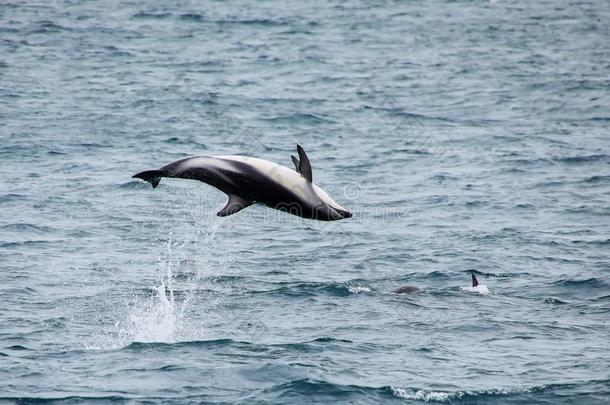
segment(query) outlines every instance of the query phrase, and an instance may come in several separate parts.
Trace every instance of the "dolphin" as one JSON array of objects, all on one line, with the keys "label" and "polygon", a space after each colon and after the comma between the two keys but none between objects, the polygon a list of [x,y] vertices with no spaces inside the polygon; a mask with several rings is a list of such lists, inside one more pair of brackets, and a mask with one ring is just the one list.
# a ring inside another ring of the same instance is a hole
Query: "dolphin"
[{"label": "dolphin", "polygon": [[399,294],[408,294],[420,292],[421,290],[419,287],[407,285],[406,286],[402,286],[392,290],[392,293]]},{"label": "dolphin", "polygon": [[487,286],[483,284],[481,284],[477,278],[474,273],[473,274],[472,272],[471,277],[472,283],[471,281],[472,286],[464,287],[460,287],[461,292],[462,291],[481,294],[482,295],[486,295],[490,294],[490,292]]},{"label": "dolphin", "polygon": [[[397,288],[391,291],[392,293],[399,294],[407,294],[416,293],[422,291],[421,288],[420,288],[416,286],[406,285]],[[472,275],[472,288],[479,286],[479,283],[474,273]],[[467,288],[469,287],[464,287]]]},{"label": "dolphin", "polygon": [[184,158],[157,169],[144,171],[131,176],[150,182],[155,189],[163,177],[199,180],[216,188],[228,195],[228,203],[216,214],[220,217],[234,214],[255,203],[259,204],[305,218],[324,221],[333,221],[352,217],[351,213],[332,199],[326,192],[313,183],[311,164],[303,148],[297,144],[298,158],[291,156],[296,171],[266,160],[244,156],[203,156]]}]

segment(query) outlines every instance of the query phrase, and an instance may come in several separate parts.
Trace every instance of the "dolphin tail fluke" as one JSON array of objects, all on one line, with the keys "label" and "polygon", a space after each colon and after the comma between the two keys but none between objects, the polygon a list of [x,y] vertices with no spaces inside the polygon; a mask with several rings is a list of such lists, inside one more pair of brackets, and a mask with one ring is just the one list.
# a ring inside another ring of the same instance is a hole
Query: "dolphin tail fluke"
[{"label": "dolphin tail fluke", "polygon": [[479,283],[475,275],[473,273],[472,276],[472,287],[476,287],[480,284]]},{"label": "dolphin tail fluke", "polygon": [[152,187],[155,188],[157,187],[160,181],[161,177],[165,176],[164,175],[164,172],[160,170],[147,170],[149,171],[144,171],[139,173],[132,176],[132,178],[138,178],[146,181],[151,183]]}]

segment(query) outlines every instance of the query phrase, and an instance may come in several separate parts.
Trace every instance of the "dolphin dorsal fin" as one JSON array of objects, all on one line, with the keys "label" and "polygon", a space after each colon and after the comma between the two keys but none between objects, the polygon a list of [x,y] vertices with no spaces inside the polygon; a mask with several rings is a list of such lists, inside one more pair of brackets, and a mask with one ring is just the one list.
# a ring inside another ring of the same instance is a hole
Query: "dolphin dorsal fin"
[{"label": "dolphin dorsal fin", "polygon": [[479,283],[475,275],[473,273],[472,276],[472,287],[476,287],[480,284]]},{"label": "dolphin dorsal fin", "polygon": [[293,155],[291,155],[292,162],[294,163],[296,172],[299,173],[300,173],[300,163],[298,159]]},{"label": "dolphin dorsal fin", "polygon": [[312,182],[312,170],[310,162],[302,146],[297,145],[297,149],[299,156],[300,161],[299,162],[299,169],[298,171],[307,181]]},{"label": "dolphin dorsal fin", "polygon": [[238,212],[247,207],[253,204],[253,202],[245,199],[239,196],[232,194],[229,195],[229,200],[224,208],[217,213],[217,216],[222,217],[228,216]]}]

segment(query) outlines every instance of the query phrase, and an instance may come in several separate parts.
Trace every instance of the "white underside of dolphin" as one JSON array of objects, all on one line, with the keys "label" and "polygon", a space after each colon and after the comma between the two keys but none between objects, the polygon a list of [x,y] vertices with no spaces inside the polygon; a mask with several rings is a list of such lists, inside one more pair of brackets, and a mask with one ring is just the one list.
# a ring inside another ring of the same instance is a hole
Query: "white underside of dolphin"
[{"label": "white underside of dolphin", "polygon": [[133,176],[150,182],[154,189],[162,177],[190,179],[202,181],[213,186],[226,193],[229,198],[227,205],[216,215],[221,216],[231,215],[255,203],[261,204],[309,219],[326,220],[336,220],[351,217],[351,213],[335,201],[323,190],[313,183],[310,162],[302,147],[297,147],[300,160],[292,156],[296,171],[275,163],[263,159],[233,155],[191,157],[171,163],[157,170],[144,171]]}]

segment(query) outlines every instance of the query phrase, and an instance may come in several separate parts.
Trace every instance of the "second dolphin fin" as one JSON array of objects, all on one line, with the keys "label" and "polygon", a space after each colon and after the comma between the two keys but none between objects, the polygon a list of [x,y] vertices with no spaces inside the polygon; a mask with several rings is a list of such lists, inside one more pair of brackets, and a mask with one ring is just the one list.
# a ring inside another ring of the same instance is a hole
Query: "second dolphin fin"
[{"label": "second dolphin fin", "polygon": [[299,173],[300,173],[300,163],[298,159],[293,155],[291,155],[292,162],[294,163],[296,172]]}]

